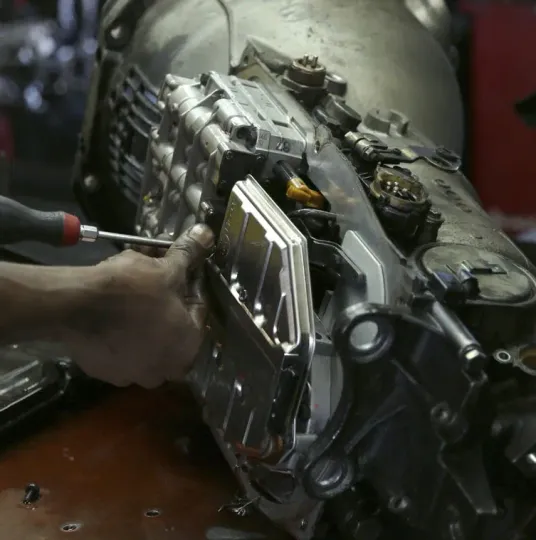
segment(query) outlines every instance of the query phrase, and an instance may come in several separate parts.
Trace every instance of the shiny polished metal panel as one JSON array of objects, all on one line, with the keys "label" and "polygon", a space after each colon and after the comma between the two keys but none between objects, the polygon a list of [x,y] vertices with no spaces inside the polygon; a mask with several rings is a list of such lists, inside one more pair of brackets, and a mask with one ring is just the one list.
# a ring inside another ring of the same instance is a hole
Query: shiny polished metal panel
[{"label": "shiny polished metal panel", "polygon": [[[294,440],[288,437],[288,428],[292,423],[292,415],[303,392],[314,347],[315,324],[313,315],[306,239],[250,175],[246,180],[237,182],[232,191],[212,267],[214,289],[226,322],[225,340],[212,355],[202,355],[191,376],[195,385],[205,400],[206,414],[212,427],[221,430],[224,440],[239,449],[243,447],[261,453],[274,437],[279,437],[288,446],[293,446]],[[279,386],[283,372],[289,374],[287,391],[282,393]],[[281,406],[284,412],[281,419],[276,409]]]}]

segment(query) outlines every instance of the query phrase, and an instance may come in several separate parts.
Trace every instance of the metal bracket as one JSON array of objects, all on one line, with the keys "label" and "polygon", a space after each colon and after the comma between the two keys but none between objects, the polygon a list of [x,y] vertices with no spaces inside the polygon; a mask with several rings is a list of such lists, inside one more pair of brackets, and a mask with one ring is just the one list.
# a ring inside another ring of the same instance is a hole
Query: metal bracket
[{"label": "metal bracket", "polygon": [[349,146],[357,153],[359,157],[369,162],[376,163],[392,164],[399,163],[411,163],[423,159],[433,166],[446,172],[455,172],[459,170],[462,163],[460,157],[453,152],[442,146],[432,148],[424,146],[414,146],[414,145],[395,147],[390,147],[378,138],[370,134],[354,132],[348,132],[345,137],[345,142]]}]

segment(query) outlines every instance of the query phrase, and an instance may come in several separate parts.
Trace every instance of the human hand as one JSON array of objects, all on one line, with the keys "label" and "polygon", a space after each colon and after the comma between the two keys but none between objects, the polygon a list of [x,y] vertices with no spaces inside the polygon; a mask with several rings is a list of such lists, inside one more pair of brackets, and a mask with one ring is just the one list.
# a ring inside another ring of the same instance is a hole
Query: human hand
[{"label": "human hand", "polygon": [[166,381],[181,380],[190,368],[201,343],[206,314],[203,286],[199,271],[214,244],[214,235],[206,225],[196,225],[183,234],[162,258],[152,258],[137,252],[127,250],[95,266],[96,280],[89,285],[91,301],[87,313],[78,316],[77,331],[70,333],[69,343],[74,361],[90,376],[122,387],[134,383],[148,388],[155,387]]}]

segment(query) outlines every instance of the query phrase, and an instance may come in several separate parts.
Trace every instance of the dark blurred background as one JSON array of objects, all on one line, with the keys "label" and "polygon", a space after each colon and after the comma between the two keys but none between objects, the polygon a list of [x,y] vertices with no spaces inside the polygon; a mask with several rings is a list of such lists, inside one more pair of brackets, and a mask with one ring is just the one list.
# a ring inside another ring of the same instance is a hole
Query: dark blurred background
[{"label": "dark blurred background", "polygon": [[[71,199],[70,170],[76,148],[77,134],[82,120],[93,55],[96,49],[96,32],[100,0],[0,0],[1,35],[0,66],[0,149],[12,164],[11,194],[60,201]],[[459,47],[458,72],[467,112],[467,129],[465,159],[466,173],[475,185],[487,209],[501,226],[523,241],[536,243],[536,129],[523,121],[516,109],[516,104],[536,91],[536,1],[457,0],[449,3],[454,11]]]},{"label": "dark blurred background", "polygon": [[2,24],[0,33],[0,148],[12,164],[12,193],[62,199],[71,197],[69,174],[77,143],[77,136],[83,117],[87,90],[95,51],[99,6],[99,0],[0,0],[0,16]]}]

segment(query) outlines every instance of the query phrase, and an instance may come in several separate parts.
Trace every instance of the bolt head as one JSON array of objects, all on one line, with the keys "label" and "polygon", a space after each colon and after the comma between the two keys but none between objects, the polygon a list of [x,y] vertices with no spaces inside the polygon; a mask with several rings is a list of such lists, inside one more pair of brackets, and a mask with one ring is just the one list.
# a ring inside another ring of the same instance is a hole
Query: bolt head
[{"label": "bolt head", "polygon": [[89,193],[93,193],[97,191],[98,190],[100,186],[100,182],[99,181],[96,177],[92,175],[87,175],[83,180],[83,186],[85,190]]}]

